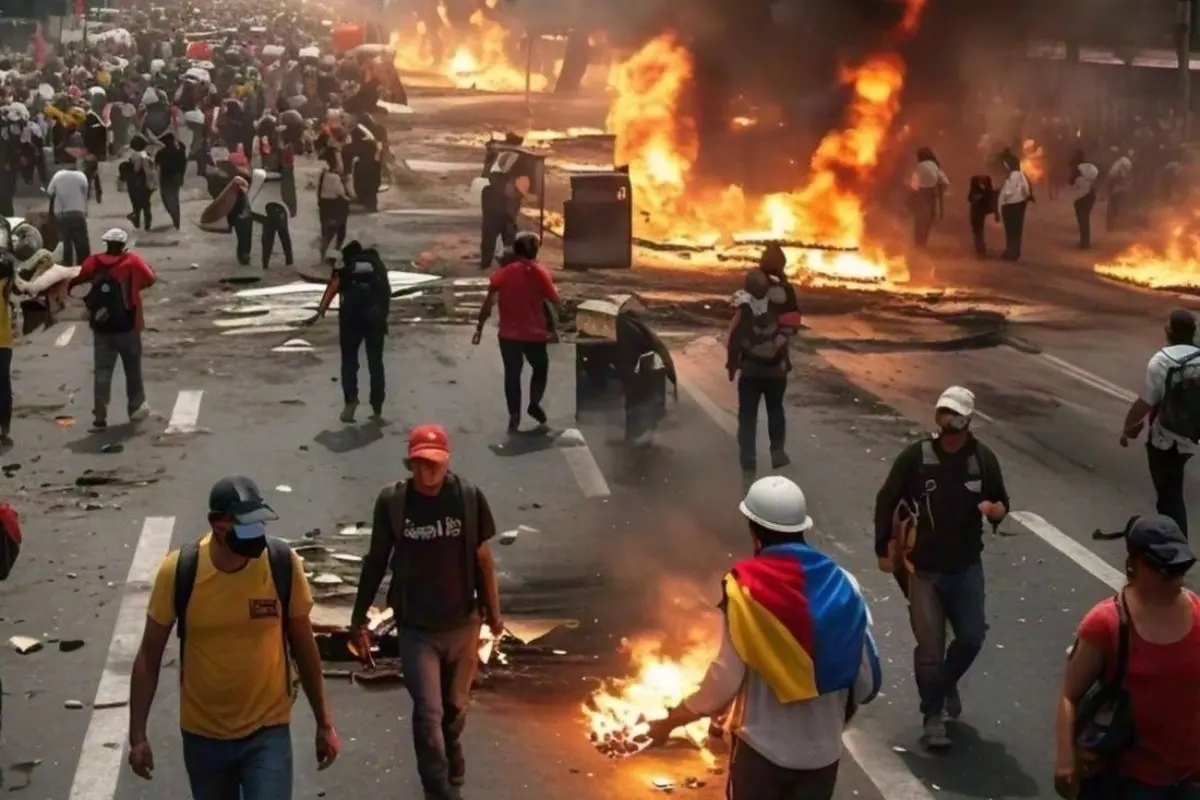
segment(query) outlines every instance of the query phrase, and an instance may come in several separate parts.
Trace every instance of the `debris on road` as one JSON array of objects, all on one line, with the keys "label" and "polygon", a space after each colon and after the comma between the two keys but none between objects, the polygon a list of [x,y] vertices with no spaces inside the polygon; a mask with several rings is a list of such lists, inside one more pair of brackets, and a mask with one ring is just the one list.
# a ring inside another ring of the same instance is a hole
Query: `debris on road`
[{"label": "debris on road", "polygon": [[80,701],[76,700],[68,700],[64,702],[64,708],[71,710],[80,710],[85,708],[85,704]]},{"label": "debris on road", "polygon": [[9,641],[10,645],[21,655],[30,654],[38,651],[42,649],[43,645],[42,641],[33,637],[21,636],[12,636]]},{"label": "debris on road", "polygon": [[84,640],[76,639],[71,639],[69,640],[62,640],[58,642],[58,651],[66,653],[73,652],[78,650],[85,646],[86,642]]}]

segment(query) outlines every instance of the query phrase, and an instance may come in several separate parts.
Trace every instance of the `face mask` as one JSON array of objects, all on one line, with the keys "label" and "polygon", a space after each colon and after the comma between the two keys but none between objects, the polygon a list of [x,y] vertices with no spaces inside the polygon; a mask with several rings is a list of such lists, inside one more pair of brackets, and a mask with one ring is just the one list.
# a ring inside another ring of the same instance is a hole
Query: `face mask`
[{"label": "face mask", "polygon": [[941,433],[948,435],[953,435],[966,431],[970,424],[970,418],[958,415],[954,415],[947,418],[945,422],[941,425]]},{"label": "face mask", "polygon": [[256,523],[248,525],[235,525],[231,534],[226,537],[226,546],[234,554],[245,558],[254,559],[258,558],[266,549],[266,527],[264,523]]}]

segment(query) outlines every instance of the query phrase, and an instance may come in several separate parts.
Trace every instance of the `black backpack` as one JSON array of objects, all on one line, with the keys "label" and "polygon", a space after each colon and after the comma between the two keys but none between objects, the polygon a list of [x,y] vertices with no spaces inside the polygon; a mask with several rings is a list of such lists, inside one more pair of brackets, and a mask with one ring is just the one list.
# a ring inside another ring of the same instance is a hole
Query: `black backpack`
[{"label": "black backpack", "polygon": [[1177,361],[1167,370],[1163,400],[1156,409],[1156,419],[1164,430],[1195,443],[1200,443],[1200,360],[1200,350]]},{"label": "black backpack", "polygon": [[127,299],[127,290],[123,283],[112,274],[112,268],[105,266],[97,269],[91,282],[90,288],[84,299],[90,325],[93,331],[101,333],[127,333],[135,328],[135,314]]},{"label": "black backpack", "polygon": [[343,286],[341,305],[344,310],[372,322],[381,321],[384,311],[381,302],[381,296],[385,289],[381,284],[380,271],[374,262],[376,260],[366,253],[360,253],[354,261],[345,265],[342,278]]}]

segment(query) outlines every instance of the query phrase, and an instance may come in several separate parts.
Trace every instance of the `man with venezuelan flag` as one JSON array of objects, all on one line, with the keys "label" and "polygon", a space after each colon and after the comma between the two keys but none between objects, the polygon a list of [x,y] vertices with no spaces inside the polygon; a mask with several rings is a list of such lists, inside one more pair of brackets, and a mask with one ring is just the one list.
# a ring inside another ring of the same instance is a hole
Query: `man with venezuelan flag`
[{"label": "man with venezuelan flag", "polygon": [[727,723],[734,736],[729,770],[728,797],[732,800],[831,800],[842,752],[842,730],[859,705],[872,701],[881,686],[881,667],[870,627],[871,617],[856,580],[827,556],[811,547],[804,538],[813,525],[804,493],[793,481],[779,475],[756,480],[739,506],[749,525],[755,556],[737,562],[723,580],[724,627],[720,649],[698,690],[664,719],[651,724],[650,736],[657,744],[665,741],[674,729],[701,718],[715,716],[732,705]]}]

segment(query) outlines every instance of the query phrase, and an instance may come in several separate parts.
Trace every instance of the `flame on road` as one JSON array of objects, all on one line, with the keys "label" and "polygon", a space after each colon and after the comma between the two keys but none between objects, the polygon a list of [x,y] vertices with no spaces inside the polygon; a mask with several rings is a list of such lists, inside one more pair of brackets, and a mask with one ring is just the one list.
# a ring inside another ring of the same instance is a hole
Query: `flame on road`
[{"label": "flame on road", "polygon": [[1173,288],[1200,287],[1200,211],[1194,211],[1191,220],[1173,220],[1166,229],[1162,244],[1155,246],[1140,244],[1134,245],[1112,261],[1095,266],[1095,271],[1103,276],[1150,288]]},{"label": "flame on road", "polygon": [[[890,257],[865,242],[863,188],[872,178],[896,116],[905,75],[903,60],[891,53],[878,54],[842,71],[840,79],[854,90],[842,127],[827,133],[812,155],[807,183],[791,191],[749,197],[740,185],[707,185],[693,174],[699,152],[699,135],[683,104],[695,68],[689,51],[674,35],[664,33],[614,68],[609,81],[616,97],[607,118],[608,130],[616,136],[616,162],[629,165],[638,215],[635,225],[639,237],[669,243],[713,246],[741,239],[795,241],[859,249],[855,252],[801,250],[792,271],[856,283],[907,279],[907,270],[903,258]],[[912,33],[926,0],[909,0],[899,33]],[[748,127],[746,121],[733,120],[734,127]]]},{"label": "flame on road", "polygon": [[1040,183],[1044,181],[1047,175],[1047,161],[1044,149],[1034,139],[1026,139],[1022,142],[1021,163],[1021,169],[1031,183]]}]

